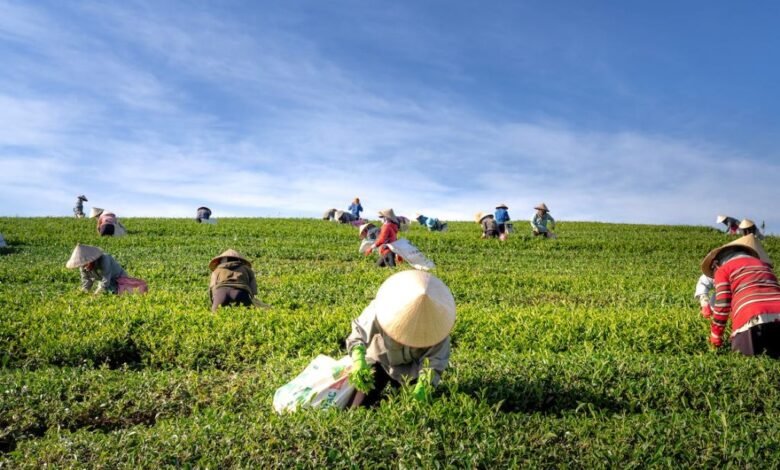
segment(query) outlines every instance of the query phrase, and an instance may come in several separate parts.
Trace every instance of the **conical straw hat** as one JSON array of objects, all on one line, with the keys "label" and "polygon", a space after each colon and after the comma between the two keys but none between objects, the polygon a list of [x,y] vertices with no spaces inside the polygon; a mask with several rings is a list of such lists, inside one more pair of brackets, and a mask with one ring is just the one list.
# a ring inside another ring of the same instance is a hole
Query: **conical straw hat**
[{"label": "conical straw hat", "polygon": [[490,217],[492,218],[493,216],[493,214],[489,213],[480,212],[475,215],[475,219],[477,223],[481,223],[483,219]]},{"label": "conical straw hat", "polygon": [[210,271],[214,271],[219,263],[220,259],[224,257],[236,258],[243,261],[251,268],[251,262],[238,252],[232,249],[228,249],[221,254],[211,260],[209,264]]},{"label": "conical straw hat", "polygon": [[400,224],[400,223],[392,208],[387,208],[389,209],[384,209],[379,211],[378,213],[379,215],[388,219],[396,223]]},{"label": "conical straw hat", "polygon": [[77,244],[70,258],[66,263],[66,268],[71,269],[78,268],[98,259],[105,253],[99,248],[94,246]]},{"label": "conical straw hat", "polygon": [[90,214],[90,218],[92,218],[99,217],[104,211],[104,209],[96,207],[92,207],[91,210]]},{"label": "conical straw hat", "polygon": [[359,234],[361,235],[370,227],[374,227],[374,224],[370,223],[367,223],[360,225],[358,229],[359,230]]},{"label": "conical straw hat", "polygon": [[545,203],[541,203],[534,207],[534,209],[541,210],[548,212],[549,212],[549,210]]},{"label": "conical straw hat", "polygon": [[377,321],[382,330],[396,342],[411,347],[422,348],[429,347],[441,342],[448,336],[454,325],[456,308],[454,299],[450,290],[442,281],[429,273],[417,270],[408,270],[394,274],[385,281],[378,290],[374,303],[376,307]]},{"label": "conical straw hat", "polygon": [[747,229],[753,227],[755,227],[755,223],[751,220],[749,219],[745,219],[740,222],[739,227],[741,229]]},{"label": "conical straw hat", "polygon": [[503,203],[502,203],[498,205],[497,204],[496,209],[502,209],[500,208],[507,209],[508,209],[507,205]]},{"label": "conical straw hat", "polygon": [[716,219],[716,223],[720,224],[724,222],[728,217],[723,215],[718,215]]},{"label": "conical straw hat", "polygon": [[740,246],[748,249],[752,254],[768,264],[772,265],[773,263],[760,242],[753,234],[748,234],[738,239],[710,251],[701,263],[701,269],[704,274],[712,278],[713,276],[713,271],[711,267],[712,263],[723,250],[729,247]]}]

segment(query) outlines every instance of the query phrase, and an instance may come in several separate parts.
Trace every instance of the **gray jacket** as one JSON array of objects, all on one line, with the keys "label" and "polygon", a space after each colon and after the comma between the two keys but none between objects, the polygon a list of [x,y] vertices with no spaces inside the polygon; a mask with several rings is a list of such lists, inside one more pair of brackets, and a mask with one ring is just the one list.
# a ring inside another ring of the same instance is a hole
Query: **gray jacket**
[{"label": "gray jacket", "polygon": [[121,266],[111,255],[104,253],[95,263],[93,270],[89,271],[84,268],[80,268],[81,284],[81,289],[87,293],[92,287],[94,282],[98,280],[98,286],[95,293],[105,292],[116,293],[117,289],[117,278],[128,275]]},{"label": "gray jacket", "polygon": [[413,348],[398,343],[384,333],[376,320],[376,314],[373,300],[364,310],[359,317],[352,322],[352,331],[347,339],[346,344],[349,351],[359,344],[365,345],[367,349],[366,356],[367,362],[374,364],[378,363],[392,379],[398,382],[403,382],[405,378],[410,380],[417,379],[422,368],[424,359],[428,358],[430,367],[433,371],[432,383],[435,387],[439,383],[441,374],[448,366],[451,349],[449,336],[436,345],[426,348]]}]

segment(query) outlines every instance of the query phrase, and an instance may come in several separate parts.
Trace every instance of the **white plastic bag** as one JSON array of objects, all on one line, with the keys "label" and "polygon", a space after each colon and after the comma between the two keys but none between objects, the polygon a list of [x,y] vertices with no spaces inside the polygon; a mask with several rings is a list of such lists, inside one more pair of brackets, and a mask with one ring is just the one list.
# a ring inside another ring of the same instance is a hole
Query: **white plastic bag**
[{"label": "white plastic bag", "polygon": [[372,246],[375,241],[376,240],[363,239],[365,240],[362,240],[359,248],[359,252],[362,254]]},{"label": "white plastic bag", "polygon": [[394,242],[387,245],[393,252],[402,257],[412,266],[416,269],[426,271],[435,268],[435,264],[421,253],[420,250],[413,245],[405,238],[401,238]]},{"label": "white plastic bag", "polygon": [[126,228],[118,220],[115,226],[114,236],[117,237],[125,236],[127,233]]},{"label": "white plastic bag", "polygon": [[346,407],[355,390],[348,380],[353,360],[348,355],[338,360],[324,355],[318,355],[302,372],[291,381],[276,390],[273,400],[273,406],[276,412],[281,414],[286,411],[294,411],[300,408],[316,408],[323,409],[334,408],[342,409]]}]

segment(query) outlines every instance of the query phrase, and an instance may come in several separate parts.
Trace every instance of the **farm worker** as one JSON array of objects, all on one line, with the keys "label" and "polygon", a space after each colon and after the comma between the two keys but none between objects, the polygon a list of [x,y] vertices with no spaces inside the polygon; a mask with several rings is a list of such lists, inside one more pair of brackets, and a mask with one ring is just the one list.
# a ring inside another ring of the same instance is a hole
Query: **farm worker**
[{"label": "farm worker", "polygon": [[348,224],[353,222],[357,219],[349,212],[344,211],[340,210],[336,210],[332,220],[338,222],[342,224]]},{"label": "farm worker", "polygon": [[493,215],[488,213],[478,212],[475,217],[476,222],[480,224],[482,228],[482,233],[481,238],[496,238],[499,236],[497,224]]},{"label": "farm worker", "polygon": [[415,220],[417,220],[419,224],[426,227],[430,231],[443,231],[447,229],[447,222],[441,222],[438,218],[432,217],[427,217],[419,213],[415,215]]},{"label": "farm worker", "polygon": [[196,216],[195,220],[199,223],[202,223],[203,220],[209,220],[211,216],[212,212],[208,207],[207,207],[202,206],[197,209]]},{"label": "farm worker", "polygon": [[130,277],[116,260],[109,254],[94,246],[77,244],[65,266],[69,269],[80,268],[81,290],[86,293],[90,291],[95,281],[99,282],[94,293],[99,294],[104,292],[120,294],[131,293],[137,289],[140,293],[148,292],[148,287],[143,280]]},{"label": "farm worker", "polygon": [[721,215],[718,215],[716,219],[716,223],[725,225],[728,234],[737,234],[739,226],[739,221],[733,217]]},{"label": "farm worker", "polygon": [[7,246],[7,244],[2,234],[0,234],[0,248],[6,248]]},{"label": "farm worker", "polygon": [[235,306],[240,305],[247,306],[270,307],[254,298],[257,294],[257,286],[256,277],[249,260],[233,249],[228,249],[210,261],[209,268],[212,272],[209,288],[209,293],[212,304],[212,312],[216,312],[220,306]]},{"label": "farm worker", "polygon": [[710,343],[716,347],[722,347],[722,336],[730,317],[731,320],[731,349],[749,356],[765,353],[774,358],[780,358],[780,286],[773,271],[771,260],[758,239],[752,233],[713,250],[705,257],[701,264],[702,273],[714,279],[716,294],[712,317]]},{"label": "farm worker", "polygon": [[494,217],[498,227],[498,231],[502,240],[506,239],[508,235],[508,224],[511,220],[508,212],[508,208],[506,204],[500,203],[495,209]]},{"label": "farm worker", "polygon": [[360,219],[360,212],[363,211],[363,208],[358,197],[356,197],[353,202],[352,202],[348,208],[348,209],[354,218],[354,220],[356,220]]},{"label": "farm worker", "polygon": [[352,323],[352,331],[345,342],[354,364],[349,381],[359,390],[352,405],[370,406],[378,401],[382,391],[389,382],[396,387],[407,381],[415,384],[413,396],[422,401],[430,400],[433,389],[438,385],[442,373],[448,366],[450,351],[450,333],[454,325],[456,309],[452,293],[441,280],[427,272],[416,270],[408,270],[391,275],[380,287],[375,298]]},{"label": "farm worker", "polygon": [[694,294],[694,297],[700,302],[701,314],[704,318],[710,318],[712,313],[711,308],[714,303],[715,298],[714,289],[714,282],[712,278],[702,273],[697,282]]},{"label": "farm worker", "polygon": [[328,209],[324,214],[323,213],[322,220],[333,220],[336,210],[335,208],[330,208],[332,209]]},{"label": "farm worker", "polygon": [[739,226],[740,232],[743,235],[753,234],[760,240],[764,240],[764,235],[760,232],[753,221],[749,219],[745,219],[740,222]]},{"label": "farm worker", "polygon": [[84,218],[85,216],[84,212],[83,211],[83,202],[85,202],[89,200],[83,195],[79,195],[77,198],[75,205],[73,209],[74,215],[77,218]]},{"label": "farm worker", "polygon": [[369,222],[364,224],[360,225],[358,229],[359,233],[359,238],[362,240],[370,240],[375,241],[378,236],[381,230],[374,225],[374,224]]},{"label": "farm worker", "polygon": [[380,256],[377,262],[377,266],[382,267],[394,267],[396,264],[396,254],[386,245],[396,241],[398,232],[400,228],[400,223],[392,208],[379,210],[379,216],[383,223],[377,238],[373,244],[364,251],[365,255],[369,256],[374,248],[378,248]]},{"label": "farm worker", "polygon": [[545,203],[535,206],[536,212],[530,221],[534,236],[554,237],[554,233],[551,232],[555,227],[555,221],[549,213],[549,210]]},{"label": "farm worker", "polygon": [[120,235],[123,230],[115,214],[111,212],[107,212],[100,208],[93,207],[90,214],[91,219],[92,218],[98,217],[97,226],[97,230],[100,236],[107,236]]}]

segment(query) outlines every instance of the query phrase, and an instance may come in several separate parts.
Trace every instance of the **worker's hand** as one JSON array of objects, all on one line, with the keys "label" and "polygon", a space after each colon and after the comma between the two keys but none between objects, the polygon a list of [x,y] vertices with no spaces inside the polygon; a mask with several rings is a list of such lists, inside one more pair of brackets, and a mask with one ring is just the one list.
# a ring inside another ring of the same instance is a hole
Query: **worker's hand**
[{"label": "worker's hand", "polygon": [[365,250],[364,255],[366,256],[370,256],[373,250],[373,247],[369,247],[369,248]]},{"label": "worker's hand", "polygon": [[718,337],[711,335],[709,339],[710,344],[715,348],[719,348],[723,346],[723,342],[722,338],[718,336]]},{"label": "worker's hand", "polygon": [[712,314],[711,308],[709,304],[708,303],[701,306],[701,314],[703,318],[710,318]]},{"label": "worker's hand", "polygon": [[366,350],[365,345],[358,345],[353,348],[351,355],[353,362],[352,372],[350,372],[349,381],[359,392],[367,393],[374,388],[373,370],[368,364],[365,358]]},{"label": "worker's hand", "polygon": [[415,399],[421,402],[425,403],[430,402],[432,393],[431,386],[421,381],[418,381],[413,390],[412,395]]}]

